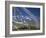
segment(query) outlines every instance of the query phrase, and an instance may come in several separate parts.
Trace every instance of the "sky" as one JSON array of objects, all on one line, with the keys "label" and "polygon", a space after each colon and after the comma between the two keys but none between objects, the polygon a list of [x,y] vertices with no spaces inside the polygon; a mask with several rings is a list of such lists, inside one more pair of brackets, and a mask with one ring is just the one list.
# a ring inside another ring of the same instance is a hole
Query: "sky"
[{"label": "sky", "polygon": [[[24,7],[13,7],[12,12],[12,14],[13,16],[20,13],[21,11],[21,15],[26,16],[27,14],[27,16],[29,15],[24,12],[26,11],[23,11],[23,9]],[[38,18],[40,18],[40,8],[33,8],[25,7],[27,9],[35,16]]]}]

